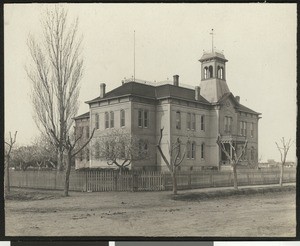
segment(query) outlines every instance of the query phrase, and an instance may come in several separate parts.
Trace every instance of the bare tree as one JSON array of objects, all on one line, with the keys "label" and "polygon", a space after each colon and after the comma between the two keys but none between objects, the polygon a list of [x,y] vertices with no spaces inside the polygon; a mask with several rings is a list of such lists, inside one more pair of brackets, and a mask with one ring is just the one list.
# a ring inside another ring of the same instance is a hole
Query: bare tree
[{"label": "bare tree", "polygon": [[185,149],[184,151],[181,157],[180,158],[181,153],[181,149],[180,148],[181,142],[179,138],[176,139],[176,142],[170,145],[169,146],[169,151],[170,161],[168,160],[166,156],[163,152],[160,145],[161,145],[162,135],[163,137],[163,132],[164,128],[163,127],[160,131],[160,137],[157,146],[159,152],[168,168],[171,173],[172,178],[173,190],[173,194],[176,195],[177,193],[177,184],[176,173],[178,168],[182,162],[185,156]]},{"label": "bare tree", "polygon": [[63,161],[64,145],[73,122],[72,119],[76,114],[78,109],[79,83],[82,77],[83,67],[83,61],[81,57],[81,38],[77,38],[78,26],[78,18],[69,25],[67,11],[60,7],[56,6],[55,8],[46,12],[42,21],[43,34],[41,40],[30,35],[28,39],[28,45],[32,61],[26,68],[28,76],[32,83],[32,89],[31,93],[35,122],[40,131],[48,137],[51,142],[58,150],[58,170],[63,169]]},{"label": "bare tree", "polygon": [[120,173],[125,170],[134,161],[141,160],[149,158],[149,150],[148,152],[149,145],[147,141],[138,138],[123,130],[117,130],[115,129],[110,131],[108,135],[103,136],[94,142],[93,147],[93,155],[95,159],[105,160],[109,166],[115,166],[119,169]]},{"label": "bare tree", "polygon": [[5,140],[5,183],[5,189],[4,191],[5,195],[10,192],[10,188],[9,173],[10,163],[11,153],[15,143],[16,143],[17,130],[14,135],[14,137],[13,138],[10,131],[9,134],[9,138],[6,142]]},{"label": "bare tree", "polygon": [[247,145],[248,141],[247,138],[242,146],[242,148],[238,153],[237,146],[235,143],[234,145],[232,141],[226,141],[227,144],[229,144],[231,151],[232,155],[226,150],[225,146],[225,142],[222,141],[220,135],[219,135],[217,140],[217,144],[227,157],[232,167],[234,180],[234,189],[238,190],[237,171],[237,166],[241,158],[245,153],[245,152]]},{"label": "bare tree", "polygon": [[280,140],[280,146],[276,141],[275,143],[279,152],[280,152],[281,157],[280,174],[280,178],[279,183],[281,187],[283,184],[283,176],[284,166],[286,161],[286,157],[291,145],[292,145],[291,139],[290,139],[287,141],[286,142],[283,136]]},{"label": "bare tree", "polygon": [[83,142],[81,141],[82,135],[82,134],[77,137],[75,133],[75,138],[73,142],[69,136],[68,135],[64,145],[64,146],[67,152],[67,166],[65,176],[65,182],[64,191],[64,195],[67,196],[69,195],[69,178],[70,176],[72,159],[76,157],[76,156],[81,150],[87,146],[93,137],[95,130],[94,128],[92,132],[92,133],[87,140]]}]

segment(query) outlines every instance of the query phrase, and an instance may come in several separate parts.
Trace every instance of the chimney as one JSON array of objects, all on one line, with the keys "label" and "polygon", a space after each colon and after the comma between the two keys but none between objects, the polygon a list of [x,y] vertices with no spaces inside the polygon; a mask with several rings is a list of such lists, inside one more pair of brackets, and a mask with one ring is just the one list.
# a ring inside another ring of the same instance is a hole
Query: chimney
[{"label": "chimney", "polygon": [[239,104],[240,102],[240,96],[235,96],[235,98],[238,102]]},{"label": "chimney", "polygon": [[199,101],[200,97],[200,86],[196,86],[195,89],[195,100],[198,101]]},{"label": "chimney", "polygon": [[179,86],[179,75],[174,75],[173,78],[173,85],[175,86]]},{"label": "chimney", "polygon": [[105,94],[105,90],[106,84],[104,83],[100,83],[100,98],[104,98]]}]

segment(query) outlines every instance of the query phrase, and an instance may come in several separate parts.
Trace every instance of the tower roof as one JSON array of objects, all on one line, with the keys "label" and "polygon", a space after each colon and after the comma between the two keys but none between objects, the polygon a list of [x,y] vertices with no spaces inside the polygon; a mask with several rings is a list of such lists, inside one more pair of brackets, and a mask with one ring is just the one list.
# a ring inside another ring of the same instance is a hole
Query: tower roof
[{"label": "tower roof", "polygon": [[200,60],[198,61],[202,62],[206,60],[214,59],[215,58],[223,60],[225,62],[227,62],[228,61],[223,54],[223,53],[217,51],[209,52],[205,52],[205,50]]}]

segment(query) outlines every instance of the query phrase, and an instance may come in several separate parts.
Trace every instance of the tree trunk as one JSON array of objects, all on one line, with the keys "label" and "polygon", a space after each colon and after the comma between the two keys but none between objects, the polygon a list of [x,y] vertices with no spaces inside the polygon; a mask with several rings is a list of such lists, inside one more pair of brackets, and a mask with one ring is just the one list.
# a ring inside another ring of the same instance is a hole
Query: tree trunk
[{"label": "tree trunk", "polygon": [[65,177],[65,183],[64,192],[64,196],[69,196],[68,191],[69,193],[69,180],[71,168],[71,164],[72,158],[71,151],[68,151],[67,160],[67,167]]},{"label": "tree trunk", "polygon": [[172,176],[173,190],[173,194],[176,195],[177,195],[177,185],[176,172],[174,171],[172,172]]},{"label": "tree trunk", "polygon": [[58,150],[58,154],[57,165],[57,172],[59,172],[63,170],[64,164],[64,152],[62,150]]},{"label": "tree trunk", "polygon": [[4,177],[5,181],[4,179],[5,186],[4,193],[5,195],[9,193],[10,191],[10,187],[9,174],[10,158],[8,157],[6,157],[5,164],[6,164],[5,167],[5,175]]},{"label": "tree trunk", "polygon": [[233,178],[234,185],[234,189],[237,190],[238,190],[238,186],[237,175],[237,164],[235,163],[234,162],[232,166],[233,168],[233,172],[234,180]]},{"label": "tree trunk", "polygon": [[282,188],[283,182],[283,166],[284,168],[283,162],[280,167],[280,177],[279,184]]}]

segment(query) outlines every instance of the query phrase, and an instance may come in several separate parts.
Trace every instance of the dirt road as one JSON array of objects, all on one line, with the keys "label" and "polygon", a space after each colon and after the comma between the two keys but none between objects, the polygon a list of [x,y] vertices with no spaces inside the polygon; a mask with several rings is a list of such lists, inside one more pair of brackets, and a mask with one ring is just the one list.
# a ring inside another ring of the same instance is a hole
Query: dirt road
[{"label": "dirt road", "polygon": [[234,237],[238,236],[245,237],[294,237],[296,224],[295,190],[291,191],[277,192],[203,199],[193,201],[177,200],[171,199],[170,192],[139,192],[133,193],[129,192],[71,193],[71,197],[60,197],[60,192],[44,192],[34,200],[7,200],[5,206],[6,236],[140,236],[167,236],[198,237],[202,236],[211,237]]}]

